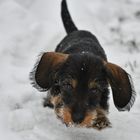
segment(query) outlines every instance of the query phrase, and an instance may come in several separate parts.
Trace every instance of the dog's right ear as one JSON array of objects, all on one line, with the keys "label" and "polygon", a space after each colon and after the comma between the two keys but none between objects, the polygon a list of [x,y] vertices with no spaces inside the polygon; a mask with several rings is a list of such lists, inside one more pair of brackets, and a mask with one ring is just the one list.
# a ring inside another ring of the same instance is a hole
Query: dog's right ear
[{"label": "dog's right ear", "polygon": [[48,53],[43,53],[40,58],[39,61],[37,61],[31,73],[30,74],[30,80],[32,81],[32,85],[37,89],[40,91],[46,91],[51,87],[54,80],[54,75],[55,75],[54,73],[58,70],[61,65],[62,64],[67,60],[68,56],[68,54],[65,54],[53,52],[46,52]]},{"label": "dog's right ear", "polygon": [[126,71],[119,66],[115,64],[107,62],[105,64],[106,69],[107,77],[111,86],[113,95],[114,103],[116,107],[119,111],[125,111],[125,110],[129,111],[133,105],[134,103],[136,94],[134,88],[131,77]]}]

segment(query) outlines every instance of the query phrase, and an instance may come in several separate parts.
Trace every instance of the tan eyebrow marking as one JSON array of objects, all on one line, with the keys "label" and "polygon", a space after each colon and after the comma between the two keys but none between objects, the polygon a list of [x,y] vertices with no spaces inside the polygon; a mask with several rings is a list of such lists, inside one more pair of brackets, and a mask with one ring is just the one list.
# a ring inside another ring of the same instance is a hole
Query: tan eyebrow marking
[{"label": "tan eyebrow marking", "polygon": [[78,81],[76,79],[72,79],[71,82],[73,88],[76,88]]},{"label": "tan eyebrow marking", "polygon": [[96,80],[94,80],[90,82],[89,83],[88,87],[91,89],[92,88],[96,88],[97,86]]}]

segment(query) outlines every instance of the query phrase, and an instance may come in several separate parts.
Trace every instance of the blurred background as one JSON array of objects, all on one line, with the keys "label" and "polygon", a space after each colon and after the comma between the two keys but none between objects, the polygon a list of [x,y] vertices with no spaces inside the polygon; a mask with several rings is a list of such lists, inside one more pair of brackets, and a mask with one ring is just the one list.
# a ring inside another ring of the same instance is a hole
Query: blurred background
[{"label": "blurred background", "polygon": [[110,93],[110,112],[109,117],[112,123],[112,128],[100,132],[90,129],[67,128],[56,119],[54,112],[49,109],[42,107],[42,101],[46,94],[47,93],[40,93],[31,87],[29,79],[29,73],[32,69],[37,57],[40,52],[49,51],[54,51],[55,47],[63,38],[66,34],[61,20],[60,11],[60,6],[61,0],[0,0],[0,140],[8,140],[12,139],[17,140],[60,140],[64,139],[69,140],[113,140],[111,139],[117,140],[121,139],[126,140],[130,139],[133,140],[139,140],[140,134],[140,85],[139,87],[140,79],[140,0],[67,0],[69,10],[75,23],[79,29],[92,31],[91,32],[96,35],[107,54],[109,61],[117,64],[124,68],[132,76],[137,94],[136,101],[131,111],[122,113],[117,111],[112,102],[112,96]]}]

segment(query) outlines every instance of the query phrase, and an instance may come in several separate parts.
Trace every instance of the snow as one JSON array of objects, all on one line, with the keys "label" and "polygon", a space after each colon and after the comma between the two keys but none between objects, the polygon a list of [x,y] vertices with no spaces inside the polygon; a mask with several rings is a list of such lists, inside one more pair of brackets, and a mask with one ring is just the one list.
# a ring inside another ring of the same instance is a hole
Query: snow
[{"label": "snow", "polygon": [[29,74],[39,53],[43,51],[53,51],[58,42],[66,35],[60,17],[60,4],[61,0],[56,1],[52,0],[0,0],[0,79],[0,139],[3,140],[60,140],[64,139],[69,140],[92,140],[90,139],[99,140],[116,140],[120,139],[127,140],[129,139],[134,140],[139,140],[140,134],[140,85],[139,87],[140,79],[140,40],[139,36],[140,32],[140,16],[138,16],[140,11],[140,0],[86,0],[68,0],[69,9],[76,24],[79,28],[89,30],[97,36],[105,50],[107,54],[109,61],[117,64],[121,66],[131,74],[134,81],[135,88],[137,93],[137,98],[135,103],[130,112],[118,112],[114,105],[113,106],[112,96],[110,96],[110,112],[109,117],[113,127],[99,132],[93,129],[77,128],[67,128],[57,119],[53,111],[47,108],[42,108],[42,103],[45,93],[40,93],[30,85]]}]

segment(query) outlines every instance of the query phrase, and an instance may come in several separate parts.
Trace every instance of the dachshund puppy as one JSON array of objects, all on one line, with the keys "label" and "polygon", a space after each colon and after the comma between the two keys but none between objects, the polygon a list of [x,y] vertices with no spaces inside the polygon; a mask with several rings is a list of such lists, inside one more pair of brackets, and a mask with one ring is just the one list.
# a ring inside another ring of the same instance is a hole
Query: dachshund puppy
[{"label": "dachshund puppy", "polygon": [[109,90],[108,88],[110,84],[113,96],[114,103],[117,109],[120,111],[130,110],[135,100],[135,93],[131,78],[129,74],[119,66],[115,64],[108,62],[106,55],[104,51],[96,37],[88,31],[78,30],[73,21],[71,17],[67,8],[66,0],[62,0],[61,11],[62,20],[67,33],[67,35],[60,43],[56,48],[55,52],[44,52],[40,57],[35,66],[33,70],[30,74],[30,78],[34,87],[42,92],[48,91],[47,97],[44,102],[44,106],[48,106],[53,108],[58,118],[67,126],[74,126],[81,127],[94,128],[99,130],[111,126],[107,116],[109,108],[108,101]]}]

